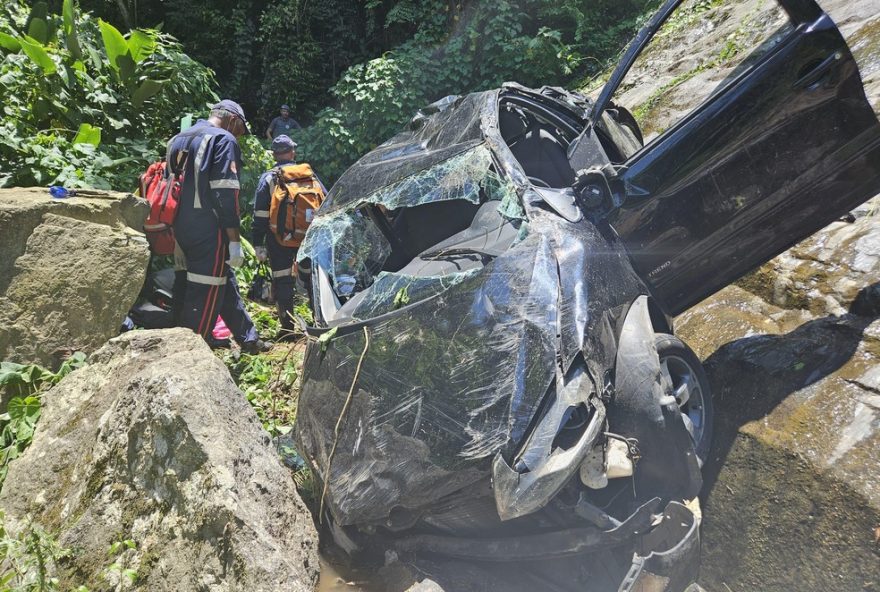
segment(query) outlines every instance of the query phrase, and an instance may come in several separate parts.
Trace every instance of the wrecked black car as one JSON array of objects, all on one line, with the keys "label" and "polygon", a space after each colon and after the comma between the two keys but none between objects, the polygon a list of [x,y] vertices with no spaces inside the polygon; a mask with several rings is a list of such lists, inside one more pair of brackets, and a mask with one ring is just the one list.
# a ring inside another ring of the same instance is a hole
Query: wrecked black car
[{"label": "wrecked black car", "polygon": [[687,504],[701,490],[700,464],[707,458],[712,432],[712,400],[698,357],[673,335],[672,318],[880,191],[880,124],[867,102],[855,62],[833,22],[810,0],[779,0],[784,21],[775,37],[751,54],[693,109],[647,142],[633,113],[612,99],[634,60],[682,1],[669,0],[638,35],[596,101],[556,88],[528,89],[512,83],[496,90],[443,99],[419,112],[405,130],[362,158],[337,181],[315,219],[298,254],[299,268],[311,270],[315,320],[306,354],[297,422],[299,449],[323,485],[320,508],[341,545],[353,550],[360,534],[396,534],[397,549],[494,561],[521,561],[620,550],[630,558],[607,580],[628,591],[648,577],[660,577],[666,590],[681,590],[694,579],[699,550],[697,520]]}]

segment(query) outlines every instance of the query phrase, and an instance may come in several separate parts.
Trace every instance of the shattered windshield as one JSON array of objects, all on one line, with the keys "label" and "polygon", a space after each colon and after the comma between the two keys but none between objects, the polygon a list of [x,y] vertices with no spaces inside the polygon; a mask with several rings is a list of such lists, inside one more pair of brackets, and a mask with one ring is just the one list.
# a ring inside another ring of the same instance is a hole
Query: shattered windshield
[{"label": "shattered windshield", "polygon": [[[519,223],[525,216],[514,186],[494,171],[492,153],[484,143],[361,198],[349,201],[344,208],[315,218],[298,253],[298,261],[309,259],[327,273],[337,298],[344,300],[376,284],[375,288],[347,308],[348,317],[368,318],[441,292],[471,274],[474,270],[433,264],[434,260],[443,258],[443,252],[417,266],[410,265],[417,257],[468,227],[482,206],[489,203],[499,219]],[[420,207],[430,215],[416,215]],[[435,204],[429,212],[423,207]]]}]

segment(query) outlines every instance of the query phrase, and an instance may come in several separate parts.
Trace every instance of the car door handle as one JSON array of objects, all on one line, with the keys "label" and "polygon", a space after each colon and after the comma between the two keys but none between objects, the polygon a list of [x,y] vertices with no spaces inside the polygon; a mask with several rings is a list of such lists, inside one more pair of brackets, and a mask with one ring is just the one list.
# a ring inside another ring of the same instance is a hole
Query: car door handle
[{"label": "car door handle", "polygon": [[795,88],[800,88],[810,90],[817,88],[822,81],[826,79],[838,62],[842,59],[843,55],[839,50],[821,61],[815,60],[809,63],[798,72],[798,78],[794,85]]}]

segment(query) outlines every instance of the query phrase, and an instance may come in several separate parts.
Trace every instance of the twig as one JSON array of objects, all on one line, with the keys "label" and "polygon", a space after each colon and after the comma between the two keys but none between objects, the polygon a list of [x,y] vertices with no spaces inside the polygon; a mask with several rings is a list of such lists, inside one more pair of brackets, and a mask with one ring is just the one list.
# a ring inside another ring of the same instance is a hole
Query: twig
[{"label": "twig", "polygon": [[368,327],[364,327],[365,344],[357,365],[349,392],[336,424],[334,432],[334,438],[333,445],[329,454],[328,458],[326,474],[324,476],[324,483],[320,501],[319,514],[319,520],[322,524],[325,498],[328,491],[331,474],[332,463],[335,453],[339,438],[341,425],[352,400],[353,395],[362,366],[363,361],[370,345],[370,339]]}]

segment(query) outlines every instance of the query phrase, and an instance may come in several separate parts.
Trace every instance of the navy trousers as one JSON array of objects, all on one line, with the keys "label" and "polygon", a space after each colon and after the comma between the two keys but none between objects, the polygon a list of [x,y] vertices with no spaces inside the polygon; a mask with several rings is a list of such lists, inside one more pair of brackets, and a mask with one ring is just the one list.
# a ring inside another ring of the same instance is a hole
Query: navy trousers
[{"label": "navy trousers", "polygon": [[297,252],[297,248],[281,246],[271,232],[266,235],[266,241],[270,267],[272,271],[272,283],[282,329],[291,330],[295,327],[292,315],[295,291],[295,277],[292,272]]},{"label": "navy trousers", "polygon": [[[209,339],[219,314],[237,342],[242,343],[256,341],[259,335],[244,307],[233,271],[226,262],[228,258],[228,248],[223,231],[217,226],[213,229],[191,231],[186,226],[175,224],[175,235],[186,262],[186,279],[180,314],[180,324]],[[175,301],[179,298],[175,293]]]}]

